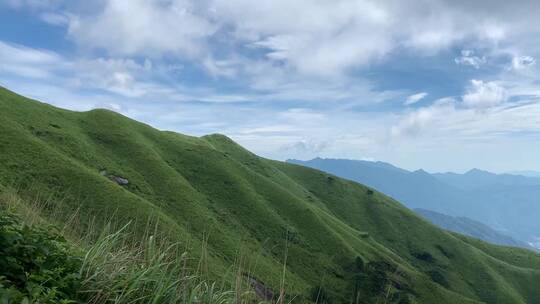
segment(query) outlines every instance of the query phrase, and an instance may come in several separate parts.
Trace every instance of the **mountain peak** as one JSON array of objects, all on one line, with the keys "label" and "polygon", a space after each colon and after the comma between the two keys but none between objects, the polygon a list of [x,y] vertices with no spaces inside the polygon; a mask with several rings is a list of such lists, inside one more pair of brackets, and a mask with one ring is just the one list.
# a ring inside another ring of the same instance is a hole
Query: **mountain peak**
[{"label": "mountain peak", "polygon": [[473,168],[465,173],[465,175],[497,175],[488,171],[482,170],[477,168]]},{"label": "mountain peak", "polygon": [[412,172],[415,174],[422,175],[429,175],[431,176],[428,172],[423,169],[419,169]]}]

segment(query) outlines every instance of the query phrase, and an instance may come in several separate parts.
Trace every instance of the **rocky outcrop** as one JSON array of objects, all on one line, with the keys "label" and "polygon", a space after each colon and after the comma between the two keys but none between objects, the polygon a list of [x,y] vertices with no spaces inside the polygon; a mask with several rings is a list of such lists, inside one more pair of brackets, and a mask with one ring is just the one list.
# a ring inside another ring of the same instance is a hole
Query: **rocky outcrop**
[{"label": "rocky outcrop", "polygon": [[118,176],[110,174],[105,170],[101,170],[100,173],[102,176],[106,176],[107,177],[112,181],[116,183],[121,186],[124,186],[129,184],[129,180],[123,177]]}]

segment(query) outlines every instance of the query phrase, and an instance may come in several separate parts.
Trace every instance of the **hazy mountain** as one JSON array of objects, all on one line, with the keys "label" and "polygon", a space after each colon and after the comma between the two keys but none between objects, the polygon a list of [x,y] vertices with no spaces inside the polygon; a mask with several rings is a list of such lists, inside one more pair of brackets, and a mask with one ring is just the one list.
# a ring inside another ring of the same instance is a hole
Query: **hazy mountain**
[{"label": "hazy mountain", "polygon": [[473,189],[489,187],[508,186],[519,186],[540,185],[540,178],[528,177],[522,175],[504,174],[496,174],[477,169],[472,169],[464,174],[448,173],[436,173],[432,175],[445,183],[459,188],[468,190]]},{"label": "hazy mountain", "polygon": [[540,179],[540,172],[536,171],[510,171],[512,172],[508,172],[508,174],[519,175],[525,176],[528,177],[539,177]]},{"label": "hazy mountain", "polygon": [[477,221],[464,217],[459,217],[451,216],[436,212],[424,209],[414,209],[414,211],[434,224],[444,229],[470,236],[495,244],[520,247],[532,249],[535,249],[528,244],[514,239],[497,231],[486,225]]},{"label": "hazy mountain", "polygon": [[474,169],[464,174],[448,173],[430,174],[422,170],[412,172],[398,168],[389,164],[377,162],[373,163],[364,161],[316,158],[308,161],[289,160],[289,162],[303,165],[318,169],[352,180],[366,184],[402,202],[411,209],[420,208],[434,211],[449,215],[466,217],[481,222],[518,240],[528,243],[535,243],[540,235],[540,222],[538,218],[540,211],[540,179],[536,178],[506,174],[499,175],[484,171]]}]

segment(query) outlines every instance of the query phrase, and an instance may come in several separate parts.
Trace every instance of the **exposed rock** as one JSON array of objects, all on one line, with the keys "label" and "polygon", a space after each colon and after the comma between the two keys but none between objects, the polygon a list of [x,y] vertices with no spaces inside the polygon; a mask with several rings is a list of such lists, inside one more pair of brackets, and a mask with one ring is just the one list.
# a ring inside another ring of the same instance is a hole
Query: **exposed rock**
[{"label": "exposed rock", "polygon": [[118,176],[110,175],[109,174],[109,179],[113,181],[122,186],[129,184],[129,183],[128,179],[123,178]]},{"label": "exposed rock", "polygon": [[129,183],[128,179],[119,176],[111,175],[113,174],[108,174],[108,172],[106,169],[102,169],[99,171],[100,175],[108,177],[110,180],[122,186],[128,185]]},{"label": "exposed rock", "polygon": [[270,301],[274,299],[275,295],[273,291],[269,288],[262,282],[253,276],[247,273],[242,274],[246,277],[249,283],[254,290],[256,295],[260,298],[266,301]]}]

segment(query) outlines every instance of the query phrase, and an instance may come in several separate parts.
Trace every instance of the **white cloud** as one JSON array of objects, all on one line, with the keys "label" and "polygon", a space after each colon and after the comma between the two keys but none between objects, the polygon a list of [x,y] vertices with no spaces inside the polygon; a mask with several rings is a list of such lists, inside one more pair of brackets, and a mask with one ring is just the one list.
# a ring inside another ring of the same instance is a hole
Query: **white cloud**
[{"label": "white cloud", "polygon": [[246,42],[250,46],[256,46],[264,50],[269,60],[282,62],[303,74],[312,75],[334,75],[371,64],[381,59],[395,49],[402,42],[417,34],[403,24],[410,18],[401,15],[399,8],[388,2],[352,1],[319,2],[307,1],[259,1],[235,0],[231,1],[214,0],[215,15],[233,28],[235,37]]},{"label": "white cloud", "polygon": [[0,41],[0,70],[4,73],[10,73],[25,77],[38,78],[47,78],[54,74],[53,70],[61,68],[65,65],[60,56],[53,52],[25,47],[20,45],[8,44]]},{"label": "white cloud", "polygon": [[425,92],[422,92],[418,93],[408,96],[405,102],[404,101],[404,105],[411,105],[416,103],[425,98],[425,97],[429,94]]},{"label": "white cloud", "polygon": [[312,139],[303,139],[296,142],[287,145],[282,148],[289,151],[297,155],[318,155],[324,151],[330,144],[329,142]]},{"label": "white cloud", "polygon": [[479,69],[481,65],[486,63],[487,60],[486,60],[485,56],[479,57],[474,55],[474,51],[470,50],[462,50],[461,52],[461,56],[454,59],[455,63],[459,65],[471,66],[477,69]]},{"label": "white cloud", "polygon": [[392,136],[396,138],[412,136],[416,136],[428,129],[432,129],[432,124],[445,119],[445,117],[455,112],[456,111],[455,104],[455,100],[451,98],[438,99],[434,104],[429,106],[420,108],[410,112],[404,117],[400,121],[397,125],[393,126],[390,131]]},{"label": "white cloud", "polygon": [[483,109],[495,106],[500,104],[507,100],[508,96],[506,89],[495,82],[485,82],[481,80],[475,80],[471,80],[471,85],[466,94],[462,96],[463,103],[465,106],[473,108]]},{"label": "white cloud", "polygon": [[106,109],[120,113],[122,113],[124,110],[122,106],[120,104],[110,102],[112,103],[97,103],[95,106],[95,108],[104,109]]},{"label": "white cloud", "polygon": [[236,76],[238,71],[238,66],[239,62],[234,60],[216,60],[210,57],[208,57],[203,60],[203,66],[210,75],[214,77],[228,77],[228,78]]},{"label": "white cloud", "polygon": [[[357,0],[352,1],[266,0],[257,1],[243,0],[212,0],[204,1],[180,0],[103,0],[95,11],[81,13],[73,9],[67,14],[45,15],[44,19],[55,24],[65,22],[61,16],[69,16],[69,36],[81,46],[87,48],[99,48],[119,56],[159,56],[171,54],[192,60],[195,55],[201,55],[196,59],[214,76],[230,77],[235,71],[221,68],[216,72],[215,66],[209,66],[208,58],[216,56],[218,62],[230,60],[216,55],[236,56],[245,51],[256,48],[262,53],[260,60],[276,63],[291,71],[307,76],[340,76],[354,69],[366,67],[383,60],[397,51],[413,51],[419,55],[432,54],[462,41],[474,40],[480,45],[489,45],[509,37],[506,33],[510,28],[518,30],[524,29],[516,21],[521,16],[500,3],[501,9],[494,9],[494,5],[478,14],[478,3],[458,3],[442,0],[425,1],[417,0],[405,2],[390,0],[379,1]],[[467,56],[456,58],[456,62],[478,67],[485,61],[485,57]]]},{"label": "white cloud", "polygon": [[[33,87],[42,92],[53,92],[55,96],[63,98],[70,94],[57,92],[63,89],[76,96],[76,91],[94,91],[95,98],[101,98],[95,91],[121,98],[143,98],[163,100],[173,100],[177,102],[190,101],[226,103],[250,100],[254,99],[243,95],[225,94],[219,92],[212,88],[202,86],[192,86],[188,88],[174,82],[168,65],[157,65],[146,59],[140,62],[130,59],[116,58],[70,59],[50,51],[30,48],[15,44],[10,44],[0,41],[0,79],[5,85],[14,89],[26,86]],[[34,95],[48,101],[56,103],[45,95]],[[73,99],[73,107],[78,109],[77,100]],[[58,90],[51,90],[51,86],[57,86]],[[29,92],[26,88],[23,92]]]},{"label": "white cloud", "polygon": [[117,0],[107,0],[103,10],[94,16],[73,16],[70,21],[69,28],[69,36],[82,46],[90,48],[102,48],[113,54],[124,55],[137,55],[160,56],[164,54],[172,54],[188,56],[192,56],[201,51],[204,40],[216,30],[207,20],[194,14],[192,4],[188,1],[179,0],[171,1]]},{"label": "white cloud", "polygon": [[[413,110],[399,115],[398,121],[394,123],[390,130],[391,137],[388,145],[391,149],[391,158],[400,159],[411,164],[413,168],[423,167],[444,168],[450,166],[456,169],[478,166],[481,162],[486,167],[496,170],[523,165],[523,159],[536,159],[533,153],[540,147],[537,143],[538,134],[540,134],[540,100],[525,100],[521,102],[505,103],[480,111],[476,109],[460,106],[461,102],[451,99],[446,99],[432,105]],[[508,155],[515,155],[519,151],[520,158],[508,158]],[[384,150],[379,150],[378,158],[384,158]],[[444,158],[444,165],[440,162]]]},{"label": "white cloud", "polygon": [[105,90],[122,96],[131,97],[139,97],[148,93],[152,88],[151,80],[147,79],[147,75],[153,67],[149,60],[145,60],[144,63],[138,63],[133,60],[127,59],[114,59],[98,58],[96,59],[85,59],[79,60],[73,63],[74,67],[72,78],[80,88]]},{"label": "white cloud", "polygon": [[516,56],[512,58],[512,68],[515,70],[523,70],[529,68],[534,65],[535,65],[536,61],[534,57],[528,56]]}]

